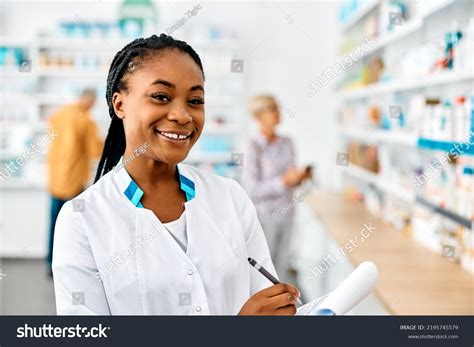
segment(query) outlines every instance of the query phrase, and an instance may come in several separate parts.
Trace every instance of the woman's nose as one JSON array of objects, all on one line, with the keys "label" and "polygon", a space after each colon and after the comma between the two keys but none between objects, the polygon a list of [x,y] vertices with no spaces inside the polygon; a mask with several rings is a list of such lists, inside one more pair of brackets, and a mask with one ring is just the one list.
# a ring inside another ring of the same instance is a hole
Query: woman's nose
[{"label": "woman's nose", "polygon": [[191,122],[193,118],[192,117],[189,112],[185,108],[181,107],[181,108],[174,109],[170,111],[168,115],[168,119],[176,121],[181,124],[185,124]]}]

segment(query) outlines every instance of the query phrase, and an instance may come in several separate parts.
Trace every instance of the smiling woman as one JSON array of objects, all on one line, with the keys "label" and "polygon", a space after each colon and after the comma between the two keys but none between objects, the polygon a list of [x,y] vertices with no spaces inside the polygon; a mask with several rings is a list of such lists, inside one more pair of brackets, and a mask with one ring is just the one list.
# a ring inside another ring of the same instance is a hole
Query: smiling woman
[{"label": "smiling woman", "polygon": [[[130,43],[117,53],[112,62],[108,76],[106,97],[109,110],[109,114],[112,119],[105,145],[104,152],[100,161],[96,177],[96,181],[104,174],[111,170],[113,166],[117,164],[125,149],[125,137],[124,126],[129,132],[129,149],[138,147],[149,139],[151,144],[156,142],[156,133],[167,131],[172,134],[185,134],[190,131],[185,129],[195,124],[197,128],[191,129],[193,137],[180,154],[184,156],[179,161],[184,159],[192,146],[197,140],[204,124],[204,74],[201,60],[195,51],[183,41],[175,40],[163,34],[159,37],[154,35],[147,39],[138,39]],[[168,129],[159,129],[167,115],[170,120],[179,120],[174,133]],[[172,94],[181,93],[186,84],[191,84],[188,90],[184,91],[184,100],[179,98],[171,100]],[[191,118],[187,110],[188,107],[193,108],[193,122],[186,124]],[[181,82],[177,91],[177,85],[168,79],[176,79]],[[167,76],[168,80],[164,78],[153,79],[157,76]],[[145,126],[146,130],[140,127]]]},{"label": "smiling woman", "polygon": [[[199,138],[204,126],[204,73],[199,55],[186,43],[163,34],[133,41],[116,54],[110,68],[106,95],[111,122],[94,185],[78,196],[84,208],[76,212],[73,202],[66,202],[57,220],[53,260],[53,270],[58,314],[247,314],[292,315],[296,312],[295,303],[300,294],[297,288],[288,284],[273,285],[247,264],[246,259],[251,256],[271,272],[275,271],[255,208],[241,187],[233,180],[208,173],[181,163]],[[148,241],[139,248],[135,247],[144,238],[147,231]],[[142,148],[145,143],[147,149],[134,156],[135,148]],[[124,158],[134,158],[124,164]],[[73,300],[79,294],[83,300]]]}]

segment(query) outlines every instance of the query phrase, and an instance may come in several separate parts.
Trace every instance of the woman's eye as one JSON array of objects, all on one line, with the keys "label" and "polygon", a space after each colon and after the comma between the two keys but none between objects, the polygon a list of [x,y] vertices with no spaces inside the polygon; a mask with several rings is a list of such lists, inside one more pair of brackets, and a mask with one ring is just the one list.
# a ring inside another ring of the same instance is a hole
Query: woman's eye
[{"label": "woman's eye", "polygon": [[195,105],[204,104],[204,100],[200,99],[193,99],[189,101],[189,103]]},{"label": "woman's eye", "polygon": [[170,98],[165,94],[152,94],[151,96],[155,99],[159,101],[170,101]]}]

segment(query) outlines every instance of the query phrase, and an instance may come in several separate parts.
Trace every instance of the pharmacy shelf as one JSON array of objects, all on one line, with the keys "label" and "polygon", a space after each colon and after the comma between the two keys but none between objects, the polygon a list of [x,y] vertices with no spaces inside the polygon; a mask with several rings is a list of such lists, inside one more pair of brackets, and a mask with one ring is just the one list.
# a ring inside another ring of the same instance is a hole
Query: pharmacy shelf
[{"label": "pharmacy shelf", "polygon": [[474,155],[474,146],[471,144],[463,144],[459,142],[441,141],[423,138],[419,138],[417,142],[418,147],[423,149],[439,151],[448,152],[452,151],[461,155]]},{"label": "pharmacy shelf", "polygon": [[379,175],[356,165],[351,165],[345,169],[346,174],[363,181],[374,186],[382,192],[395,196],[404,201],[411,204],[416,203],[424,206],[428,208],[432,211],[445,217],[456,223],[471,229],[473,222],[469,219],[447,209],[439,206],[422,197],[418,196],[413,192],[408,191],[402,187],[389,183],[390,180],[384,179]]},{"label": "pharmacy shelf", "polygon": [[105,79],[107,77],[108,71],[104,70],[85,70],[70,68],[41,68],[36,69],[34,65],[31,72],[20,72],[18,67],[14,67],[6,69],[0,69],[0,78],[26,78],[49,77],[54,77],[77,78],[92,78],[97,79],[101,78]]},{"label": "pharmacy shelf", "polygon": [[367,129],[357,128],[343,127],[339,127],[339,132],[344,136],[348,138],[355,139],[359,140],[365,143],[385,143],[389,144],[402,145],[414,147],[417,145],[418,138],[416,135],[401,131],[394,131],[378,129]]},{"label": "pharmacy shelf", "polygon": [[448,8],[454,1],[451,2],[447,1],[439,1],[434,3],[433,1],[434,5],[427,9],[420,15],[410,20],[405,23],[400,27],[394,28],[394,31],[386,32],[379,37],[374,38],[375,43],[373,47],[369,51],[365,52],[361,55],[359,59],[361,59],[372,54],[389,45],[423,28],[425,22],[428,18],[444,9]]},{"label": "pharmacy shelf", "polygon": [[36,102],[40,105],[62,105],[66,103],[73,102],[76,98],[72,95],[67,95],[47,94],[37,94],[36,97]]},{"label": "pharmacy shelf", "polygon": [[31,107],[37,107],[41,105],[53,105],[62,104],[74,101],[74,95],[42,94],[0,94],[0,99],[4,105],[28,105]]},{"label": "pharmacy shelf", "polygon": [[45,191],[46,189],[46,185],[41,185],[40,183],[36,183],[26,182],[16,179],[14,179],[13,182],[8,181],[3,183],[0,186],[0,190],[24,190],[33,191],[31,190],[40,191]]},{"label": "pharmacy shelf", "polygon": [[30,46],[31,45],[31,41],[27,39],[21,39],[10,37],[6,37],[2,36],[1,38],[0,36],[0,46],[15,47],[21,47],[21,48]]},{"label": "pharmacy shelf", "polygon": [[468,72],[444,71],[432,75],[424,76],[420,76],[416,78],[400,80],[396,80],[388,82],[381,82],[372,84],[367,87],[341,92],[340,95],[344,100],[362,99],[386,93],[409,91],[409,90],[439,86],[446,84],[456,83],[474,80],[474,72]]},{"label": "pharmacy shelf", "polygon": [[[446,9],[456,1],[446,1],[442,0],[440,1],[433,1],[431,6],[427,8],[418,16],[408,21],[401,26],[394,28],[394,31],[382,33],[380,37],[372,38],[375,42],[374,46],[370,50],[363,52],[359,59],[369,56],[379,51],[387,46],[396,42],[420,30],[424,27],[426,21],[432,16]],[[346,52],[340,56],[338,60],[342,61],[349,52]],[[344,84],[344,80],[342,77],[341,80],[337,85],[338,87]]]},{"label": "pharmacy shelf", "polygon": [[[89,52],[92,50],[101,52],[101,51],[109,53],[111,51],[115,53],[134,40],[133,38],[125,39],[121,38],[111,39],[110,40],[97,38],[75,38],[71,39],[63,38],[41,38],[36,45],[40,50],[55,49],[65,49],[77,51],[84,51]],[[196,51],[209,50],[234,50],[239,48],[235,40],[216,40],[212,42],[202,40],[200,41],[193,42],[193,46]]]},{"label": "pharmacy shelf", "polygon": [[19,67],[17,66],[11,66],[13,67],[4,68],[0,68],[0,78],[9,78],[13,77],[17,78],[18,77],[25,78],[32,77],[33,74],[32,73],[22,72],[19,71]]},{"label": "pharmacy shelf", "polygon": [[399,131],[388,131],[377,129],[369,129],[355,128],[339,127],[339,132],[345,137],[358,140],[364,143],[386,143],[400,145],[404,145],[429,150],[448,152],[452,150],[460,154],[467,155],[474,155],[474,146],[471,144],[463,144],[459,142],[433,140],[425,138],[420,138],[413,134]]},{"label": "pharmacy shelf", "polygon": [[375,38],[375,43],[371,50],[364,53],[361,58],[370,55],[391,44],[406,37],[411,34],[417,31],[423,27],[423,21],[420,17],[409,21],[400,28],[394,31],[384,34],[379,38]]},{"label": "pharmacy shelf", "polygon": [[450,6],[456,2],[457,1],[443,0],[438,0],[436,1],[431,1],[432,5],[426,8],[425,9],[423,13],[421,14],[424,19],[426,19],[431,16],[434,15],[442,10],[446,9]]},{"label": "pharmacy shelf", "polygon": [[357,24],[366,16],[378,7],[380,1],[376,0],[378,1],[367,1],[354,13],[349,18],[342,26],[341,28],[342,32],[345,32]]},{"label": "pharmacy shelf", "polygon": [[412,192],[400,187],[395,184],[389,183],[389,180],[385,180],[384,184],[380,181],[382,181],[379,177],[379,181],[377,187],[382,191],[386,193],[396,197],[400,200],[405,202],[409,204],[411,204],[415,203],[416,199],[416,195]]},{"label": "pharmacy shelf", "polygon": [[347,166],[344,170],[345,173],[353,177],[371,184],[376,185],[377,185],[378,181],[378,177],[377,173],[372,172],[359,166],[354,164],[350,164],[350,166]]},{"label": "pharmacy shelf", "polygon": [[74,39],[60,38],[41,38],[36,45],[40,49],[68,49],[84,51],[90,52],[91,50],[104,51],[117,51],[133,40],[131,38],[130,40],[116,39],[106,40],[90,38],[78,38]]},{"label": "pharmacy shelf", "polygon": [[421,197],[417,197],[416,202],[423,206],[428,208],[432,211],[446,218],[471,230],[473,222],[467,218],[462,216],[447,209],[439,206]]},{"label": "pharmacy shelf", "polygon": [[[359,56],[358,61],[377,52],[382,49],[388,45],[393,43],[413,33],[422,28],[423,22],[421,18],[417,18],[409,21],[400,28],[398,28],[395,30],[381,35],[381,37],[376,37],[372,39],[375,42],[371,48],[371,49],[364,52]],[[347,52],[341,55],[338,60],[343,61],[344,57],[351,52]]]},{"label": "pharmacy shelf", "polygon": [[85,70],[70,68],[41,68],[35,73],[42,77],[55,77],[78,78],[102,78],[106,79],[108,71],[104,70],[91,69],[92,70]]},{"label": "pharmacy shelf", "polygon": [[344,171],[346,174],[352,177],[365,182],[374,186],[379,190],[387,194],[393,195],[402,200],[408,203],[414,203],[416,199],[415,194],[412,192],[408,191],[404,188],[390,182],[390,180],[383,177],[375,173],[354,164],[350,164],[350,166],[346,167]]},{"label": "pharmacy shelf", "polygon": [[0,100],[3,106],[4,105],[22,105],[30,108],[34,108],[37,107],[37,103],[35,95],[29,94],[7,93],[0,93]]},{"label": "pharmacy shelf", "polygon": [[186,158],[185,162],[194,164],[195,163],[202,163],[221,164],[230,163],[231,161],[231,154],[227,152],[222,153],[220,152],[207,152],[205,153],[202,152],[194,154],[192,153]]}]

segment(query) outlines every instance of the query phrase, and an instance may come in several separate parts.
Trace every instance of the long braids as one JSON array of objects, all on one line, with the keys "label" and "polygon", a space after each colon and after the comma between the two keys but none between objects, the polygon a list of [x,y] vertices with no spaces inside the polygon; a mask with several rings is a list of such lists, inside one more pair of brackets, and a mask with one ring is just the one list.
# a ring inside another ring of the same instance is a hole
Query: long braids
[{"label": "long braids", "polygon": [[186,42],[174,39],[170,36],[162,34],[160,36],[154,35],[147,38],[142,38],[136,39],[128,44],[116,54],[112,61],[107,78],[106,98],[111,121],[105,141],[102,155],[100,159],[94,183],[96,182],[116,165],[125,151],[126,145],[125,133],[122,119],[119,118],[115,113],[112,99],[115,92],[125,91],[128,87],[124,77],[127,73],[132,73],[145,60],[155,53],[174,48],[190,55],[199,67],[204,76],[202,64],[199,55]]}]

